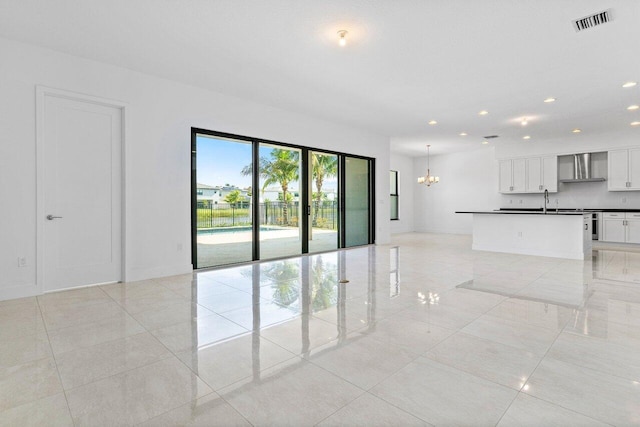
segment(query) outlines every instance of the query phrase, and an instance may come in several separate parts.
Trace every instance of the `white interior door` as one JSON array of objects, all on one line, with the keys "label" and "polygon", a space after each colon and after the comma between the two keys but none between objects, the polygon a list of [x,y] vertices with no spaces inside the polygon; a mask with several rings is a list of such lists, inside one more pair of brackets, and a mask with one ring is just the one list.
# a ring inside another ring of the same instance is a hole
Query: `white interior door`
[{"label": "white interior door", "polygon": [[121,281],[122,267],[121,203],[122,155],[122,109],[81,99],[68,98],[44,93],[41,137],[39,141],[41,197],[38,212],[41,217],[40,268],[43,292],[98,283]]}]

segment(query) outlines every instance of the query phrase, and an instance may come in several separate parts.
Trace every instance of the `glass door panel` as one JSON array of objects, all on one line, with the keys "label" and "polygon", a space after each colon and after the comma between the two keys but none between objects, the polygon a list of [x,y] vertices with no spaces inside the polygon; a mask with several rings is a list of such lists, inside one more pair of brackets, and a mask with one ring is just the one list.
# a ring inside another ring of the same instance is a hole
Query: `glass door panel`
[{"label": "glass door panel", "polygon": [[195,251],[197,255],[194,259],[196,269],[248,261],[252,261],[252,227],[251,190],[252,174],[250,166],[252,162],[252,143],[201,134],[196,134],[195,143],[195,207]]},{"label": "glass door panel", "polygon": [[338,249],[338,226],[339,222],[338,209],[339,198],[338,179],[338,156],[314,151],[309,151],[311,169],[309,175],[311,181],[309,187],[311,196],[309,202],[310,207],[309,238],[308,247],[310,253],[333,250]]},{"label": "glass door panel", "polygon": [[298,255],[302,253],[301,190],[300,182],[301,170],[301,152],[297,149],[261,143],[259,147],[259,178],[260,192],[259,197],[260,207],[259,211],[260,221],[260,259],[267,259]]},{"label": "glass door panel", "polygon": [[345,241],[343,246],[347,247],[370,244],[370,236],[370,160],[345,156],[344,187],[344,204],[345,208],[344,215]]}]

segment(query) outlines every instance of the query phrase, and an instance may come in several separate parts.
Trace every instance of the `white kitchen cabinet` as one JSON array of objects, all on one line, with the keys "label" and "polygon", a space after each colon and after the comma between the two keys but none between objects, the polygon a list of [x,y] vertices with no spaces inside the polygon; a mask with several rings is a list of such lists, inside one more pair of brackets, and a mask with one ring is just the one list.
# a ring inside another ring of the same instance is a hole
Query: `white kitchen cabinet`
[{"label": "white kitchen cabinet", "polygon": [[629,243],[640,244],[640,213],[634,212],[620,212],[612,213],[606,212],[602,214],[602,236],[600,240],[608,242]]},{"label": "white kitchen cabinet", "polygon": [[513,173],[512,160],[499,160],[499,193],[509,193],[513,191],[512,181]]},{"label": "white kitchen cabinet", "polygon": [[513,159],[513,192],[517,192],[521,193],[526,191],[526,159]]},{"label": "white kitchen cabinet", "polygon": [[542,191],[547,190],[551,193],[558,192],[558,160],[557,156],[549,156],[545,157],[542,157],[541,161],[542,165]]},{"label": "white kitchen cabinet", "polygon": [[640,191],[640,148],[613,150],[608,152],[608,174],[609,172],[608,187],[609,191]]},{"label": "white kitchen cabinet", "polygon": [[527,158],[526,161],[527,178],[526,187],[526,191],[535,193],[544,191],[542,187],[543,178],[542,173],[542,160],[539,156],[535,158]]},{"label": "white kitchen cabinet", "polygon": [[526,190],[526,163],[525,159],[506,159],[499,162],[499,192],[504,193],[524,193]]},{"label": "white kitchen cabinet", "polygon": [[625,221],[623,217],[619,219],[607,218],[603,218],[603,234],[600,240],[604,241],[613,242],[619,242],[624,243],[626,239],[625,226]]},{"label": "white kitchen cabinet", "polygon": [[545,157],[526,158],[527,172],[527,179],[526,188],[528,193],[542,193],[547,190],[552,193],[558,191],[558,165],[557,156],[549,156]]},{"label": "white kitchen cabinet", "polygon": [[508,159],[499,160],[499,192],[504,193],[543,193],[546,188],[550,192],[557,192],[557,156]]},{"label": "white kitchen cabinet", "polygon": [[640,244],[640,213],[627,213],[626,218],[626,242],[631,243]]}]

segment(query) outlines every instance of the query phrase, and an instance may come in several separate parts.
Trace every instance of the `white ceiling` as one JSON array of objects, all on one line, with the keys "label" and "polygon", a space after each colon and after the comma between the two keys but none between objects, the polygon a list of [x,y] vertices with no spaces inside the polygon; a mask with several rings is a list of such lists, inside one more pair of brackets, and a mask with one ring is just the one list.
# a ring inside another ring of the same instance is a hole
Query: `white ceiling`
[{"label": "white ceiling", "polygon": [[[533,136],[527,143],[581,137],[570,132],[580,127],[584,134],[623,132],[640,136],[640,126],[630,127],[629,122],[640,119],[640,110],[628,112],[626,106],[640,103],[640,86],[623,90],[623,81],[640,81],[640,0],[439,0],[321,0],[0,0],[0,36],[30,43],[276,106],[363,128],[392,138],[392,151],[424,156],[426,143],[432,144],[432,154],[477,149],[484,135],[500,134],[499,143],[521,142],[524,134]],[[614,21],[576,34],[570,21],[611,7]],[[338,47],[337,30],[349,31],[347,47]],[[516,121],[523,116],[531,118],[525,129]],[[550,95],[558,99],[552,105],[541,102]],[[476,114],[484,108],[490,112],[486,117]],[[431,118],[439,121],[435,127],[427,124]]]}]

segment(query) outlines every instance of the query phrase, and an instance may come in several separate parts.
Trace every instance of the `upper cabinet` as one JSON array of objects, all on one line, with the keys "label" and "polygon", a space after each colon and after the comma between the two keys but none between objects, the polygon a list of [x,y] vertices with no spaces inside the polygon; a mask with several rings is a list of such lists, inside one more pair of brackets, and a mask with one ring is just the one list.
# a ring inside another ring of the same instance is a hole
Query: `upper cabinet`
[{"label": "upper cabinet", "polygon": [[640,148],[613,150],[608,152],[608,174],[609,172],[608,187],[608,191],[636,191],[640,190]]},{"label": "upper cabinet", "polygon": [[521,158],[515,159],[505,159],[499,161],[499,192],[504,193],[543,193],[545,189],[551,192],[557,192],[557,182],[558,177],[557,173],[557,156],[546,156],[544,157]]},{"label": "upper cabinet", "polygon": [[521,193],[526,192],[526,164],[525,159],[508,159],[499,161],[499,191],[502,193]]},{"label": "upper cabinet", "polygon": [[528,193],[541,193],[547,190],[550,192],[557,192],[558,182],[558,165],[556,156],[548,156],[546,157],[526,158],[526,165],[527,172],[526,191]]}]

